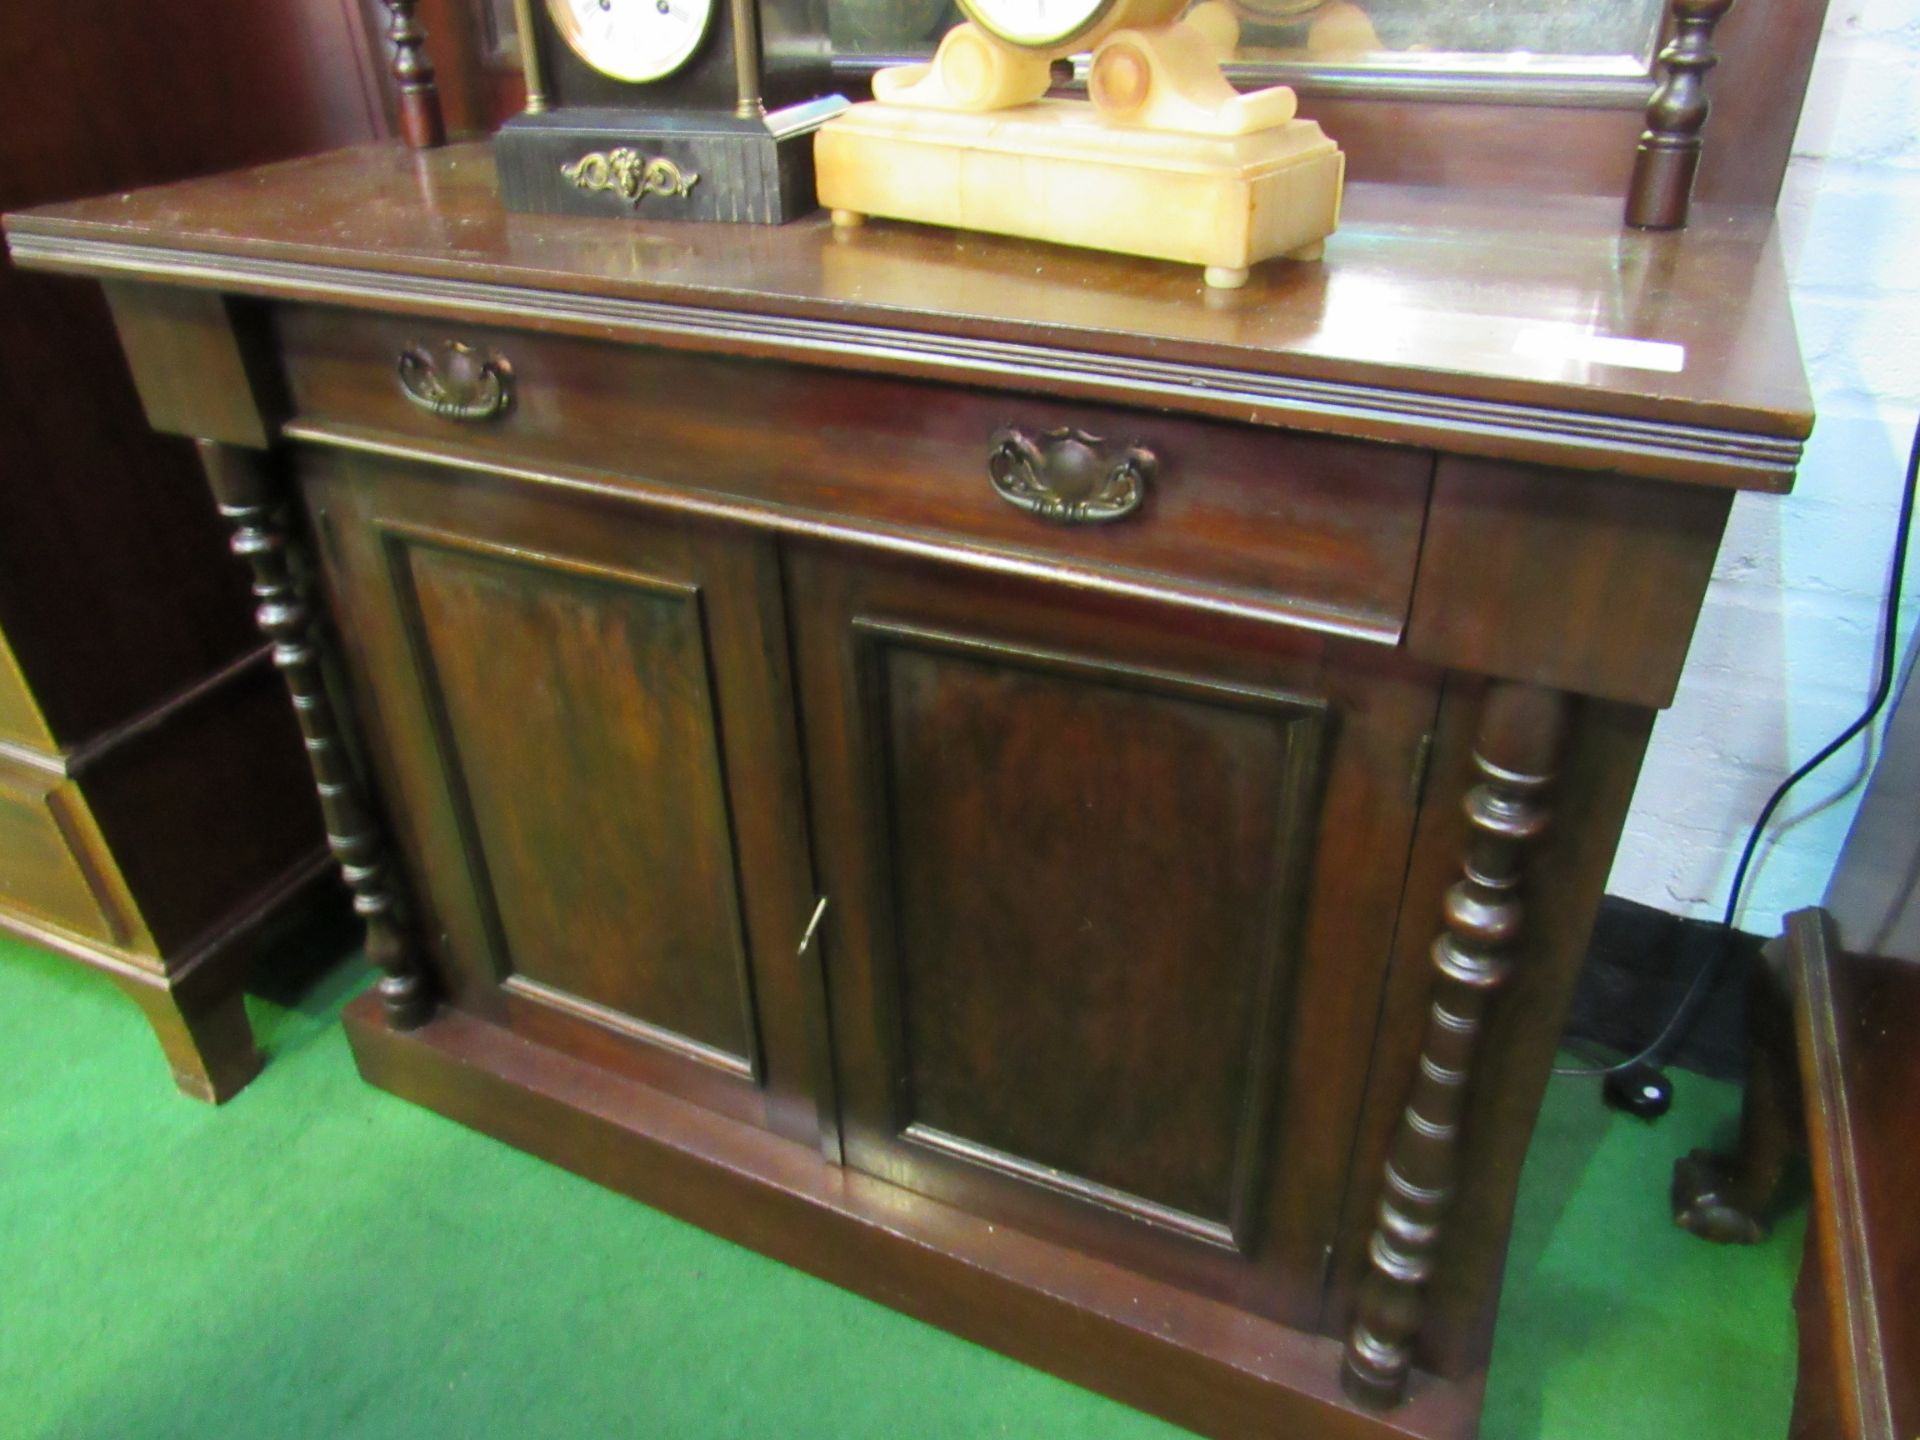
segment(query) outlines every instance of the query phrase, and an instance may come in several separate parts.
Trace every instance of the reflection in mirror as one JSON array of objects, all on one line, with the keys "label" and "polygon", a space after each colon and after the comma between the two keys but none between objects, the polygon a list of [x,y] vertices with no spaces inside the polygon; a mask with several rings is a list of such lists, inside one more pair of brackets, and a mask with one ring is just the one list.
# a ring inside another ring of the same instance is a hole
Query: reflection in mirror
[{"label": "reflection in mirror", "polygon": [[[1642,80],[1649,74],[1665,11],[1662,0],[1368,0],[1232,0],[1242,31],[1232,70],[1274,70],[1283,81],[1288,70],[1336,80],[1342,71],[1392,82],[1395,78],[1532,76],[1545,79]],[[954,0],[828,0],[835,53],[848,57],[929,55],[942,34],[963,18]]]}]

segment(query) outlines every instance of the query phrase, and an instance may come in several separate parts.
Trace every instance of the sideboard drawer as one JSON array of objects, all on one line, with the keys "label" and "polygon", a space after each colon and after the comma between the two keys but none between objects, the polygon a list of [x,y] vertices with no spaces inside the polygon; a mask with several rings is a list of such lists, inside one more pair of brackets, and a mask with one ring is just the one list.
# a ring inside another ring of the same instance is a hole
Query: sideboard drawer
[{"label": "sideboard drawer", "polygon": [[457,460],[623,478],[655,497],[722,500],[758,523],[944,554],[966,563],[1395,642],[1407,616],[1433,460],[1424,451],[1009,393],[583,339],[291,306],[278,317],[296,419],[312,430],[439,450]]}]

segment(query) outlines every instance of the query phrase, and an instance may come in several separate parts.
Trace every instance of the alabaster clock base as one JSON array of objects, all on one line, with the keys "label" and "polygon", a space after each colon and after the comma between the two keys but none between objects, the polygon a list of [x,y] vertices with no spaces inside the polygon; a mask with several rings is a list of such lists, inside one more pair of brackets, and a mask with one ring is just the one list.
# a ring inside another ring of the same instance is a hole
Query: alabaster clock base
[{"label": "alabaster clock base", "polygon": [[814,143],[818,196],[842,226],[873,216],[950,226],[1200,265],[1209,285],[1226,289],[1245,283],[1250,266],[1278,255],[1317,260],[1323,240],[1337,227],[1344,174],[1344,156],[1314,122],[1299,120],[1242,136],[1216,137],[1134,129],[1102,121],[1087,101],[1045,100],[1030,105],[984,114],[944,112],[876,102],[855,106],[821,128]]},{"label": "alabaster clock base", "polygon": [[495,135],[494,151],[503,202],[509,210],[537,213],[673,220],[780,224],[815,210],[813,139],[818,126],[846,109],[844,98],[830,96],[756,117],[579,110],[513,117]]}]

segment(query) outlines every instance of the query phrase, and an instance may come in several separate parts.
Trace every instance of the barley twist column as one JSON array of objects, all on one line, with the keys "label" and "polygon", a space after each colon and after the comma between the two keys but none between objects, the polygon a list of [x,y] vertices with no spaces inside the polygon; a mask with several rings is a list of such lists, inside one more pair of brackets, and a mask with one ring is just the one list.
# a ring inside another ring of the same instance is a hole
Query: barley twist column
[{"label": "barley twist column", "polygon": [[1501,681],[1489,690],[1473,753],[1479,780],[1464,798],[1470,834],[1461,877],[1445,894],[1442,929],[1430,949],[1436,976],[1428,1023],[1408,1102],[1389,1152],[1370,1257],[1345,1355],[1342,1384],[1353,1399],[1378,1409],[1403,1400],[1428,1286],[1434,1272],[1460,1162],[1461,1127],[1474,1058],[1490,998],[1506,977],[1509,957],[1525,920],[1521,884],[1529,851],[1549,822],[1541,797],[1551,782],[1566,723],[1566,699],[1556,692]]},{"label": "barley twist column", "polygon": [[205,440],[197,445],[221,514],[233,529],[231,547],[251,568],[258,626],[273,643],[273,658],[291,695],[320,798],[329,844],[366,927],[366,953],[383,974],[378,989],[388,1021],[398,1029],[415,1028],[431,1015],[431,995],[418,951],[404,927],[396,879],[386,856],[384,839],[345,742],[340,719],[327,686],[313,618],[299,570],[294,565],[285,498],[269,455]]}]

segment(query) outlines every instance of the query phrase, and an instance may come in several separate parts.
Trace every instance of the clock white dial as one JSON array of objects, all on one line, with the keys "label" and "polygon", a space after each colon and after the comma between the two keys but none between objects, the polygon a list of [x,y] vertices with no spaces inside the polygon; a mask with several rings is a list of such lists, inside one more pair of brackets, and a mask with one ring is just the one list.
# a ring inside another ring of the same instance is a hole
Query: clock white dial
[{"label": "clock white dial", "polygon": [[962,7],[974,22],[1002,40],[1025,47],[1048,48],[1068,43],[1090,28],[1099,16],[1114,5],[1115,0],[961,0]]},{"label": "clock white dial", "polygon": [[634,83],[663,79],[686,64],[698,48],[710,24],[717,0],[546,0],[557,29],[583,61],[612,78]]}]

